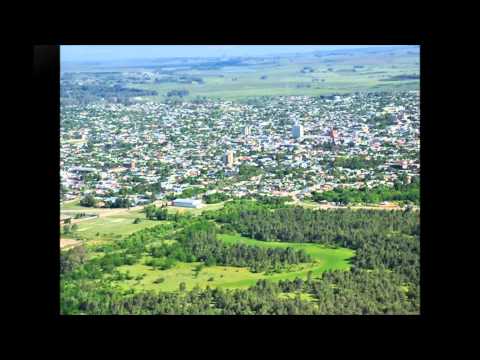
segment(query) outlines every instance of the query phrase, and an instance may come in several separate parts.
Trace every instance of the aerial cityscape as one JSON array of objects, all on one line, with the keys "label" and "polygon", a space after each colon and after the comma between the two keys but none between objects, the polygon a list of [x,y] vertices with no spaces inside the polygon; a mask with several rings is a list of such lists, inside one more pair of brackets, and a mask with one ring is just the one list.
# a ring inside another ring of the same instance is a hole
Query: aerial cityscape
[{"label": "aerial cityscape", "polygon": [[420,314],[420,113],[419,46],[223,46],[61,46],[60,192],[61,313],[65,315],[129,314],[154,315],[327,315]]}]

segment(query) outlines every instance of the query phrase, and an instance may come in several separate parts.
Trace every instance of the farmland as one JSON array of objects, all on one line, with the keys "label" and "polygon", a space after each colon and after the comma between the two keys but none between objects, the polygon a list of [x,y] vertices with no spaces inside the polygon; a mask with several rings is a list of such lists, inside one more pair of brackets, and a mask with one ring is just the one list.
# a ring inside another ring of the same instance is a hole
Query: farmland
[{"label": "farmland", "polygon": [[[129,84],[130,87],[148,90],[156,90],[158,95],[145,97],[145,100],[164,101],[168,92],[177,89],[186,89],[189,93],[186,99],[198,97],[219,98],[231,100],[240,100],[257,96],[315,96],[336,93],[340,94],[366,90],[379,91],[388,89],[401,90],[410,90],[418,88],[418,80],[384,81],[392,76],[414,72],[417,68],[413,60],[415,56],[401,58],[396,58],[393,64],[380,64],[376,65],[371,63],[363,68],[352,71],[352,64],[356,62],[354,58],[334,66],[330,63],[320,62],[319,59],[306,60],[296,63],[280,61],[274,65],[265,66],[261,65],[249,67],[250,71],[246,71],[242,67],[234,68],[229,71],[209,70],[184,70],[182,74],[194,76],[199,76],[203,79],[203,83],[182,84],[174,83],[148,84]],[[301,69],[305,66],[312,66],[315,71],[307,74],[301,73]]]}]

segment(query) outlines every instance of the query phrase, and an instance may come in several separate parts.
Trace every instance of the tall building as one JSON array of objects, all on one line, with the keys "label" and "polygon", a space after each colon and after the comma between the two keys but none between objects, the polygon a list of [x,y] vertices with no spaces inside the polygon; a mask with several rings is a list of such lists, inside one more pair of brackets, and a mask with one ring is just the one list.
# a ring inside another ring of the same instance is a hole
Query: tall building
[{"label": "tall building", "polygon": [[293,138],[302,138],[304,135],[304,131],[303,126],[297,123],[292,127],[292,134]]},{"label": "tall building", "polygon": [[232,150],[227,150],[227,151],[224,156],[224,163],[229,166],[233,166],[234,161],[234,157],[233,152]]},{"label": "tall building", "polygon": [[336,144],[337,140],[338,134],[337,130],[335,128],[331,128],[329,132],[329,135],[333,144]]},{"label": "tall building", "polygon": [[250,126],[246,126],[244,129],[244,136],[250,136],[251,134],[251,128]]}]

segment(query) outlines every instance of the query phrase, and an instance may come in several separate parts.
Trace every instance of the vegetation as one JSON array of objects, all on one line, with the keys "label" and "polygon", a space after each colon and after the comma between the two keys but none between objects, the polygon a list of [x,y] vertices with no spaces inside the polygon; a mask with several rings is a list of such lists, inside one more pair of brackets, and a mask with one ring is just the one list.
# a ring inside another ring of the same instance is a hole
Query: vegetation
[{"label": "vegetation", "polygon": [[87,195],[83,197],[80,201],[80,205],[86,207],[95,207],[97,203],[97,201],[93,195],[91,194],[87,194]]},{"label": "vegetation", "polygon": [[406,185],[400,184],[396,184],[393,188],[382,186],[370,189],[365,188],[355,189],[345,189],[337,188],[331,191],[319,192],[312,193],[313,200],[317,202],[325,201],[343,204],[358,203],[368,203],[373,204],[385,201],[397,201],[410,202],[418,205],[420,201],[420,186],[418,180],[415,180],[411,183]]},{"label": "vegetation", "polygon": [[359,157],[352,156],[348,157],[337,157],[334,162],[334,167],[340,167],[352,169],[367,169],[375,167],[384,163],[384,161],[380,159],[367,159],[364,157]]},{"label": "vegetation", "polygon": [[220,192],[216,192],[208,195],[204,195],[203,197],[203,201],[207,204],[214,204],[226,201],[226,200],[230,199],[230,196],[228,194]]},{"label": "vegetation", "polygon": [[102,100],[106,100],[112,102],[130,103],[132,97],[147,96],[156,96],[158,93],[154,90],[146,90],[134,88],[128,88],[117,84],[112,86],[92,84],[93,85],[79,85],[68,83],[63,83],[61,87],[61,98],[64,103],[86,104]]}]

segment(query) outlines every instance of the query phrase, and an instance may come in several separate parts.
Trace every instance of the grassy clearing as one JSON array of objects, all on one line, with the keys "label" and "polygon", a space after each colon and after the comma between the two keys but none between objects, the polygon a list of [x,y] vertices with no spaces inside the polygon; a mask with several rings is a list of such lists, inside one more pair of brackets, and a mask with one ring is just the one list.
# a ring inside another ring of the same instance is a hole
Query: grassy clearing
[{"label": "grassy clearing", "polygon": [[[147,220],[144,213],[139,210],[136,211],[126,212],[116,215],[112,215],[107,217],[101,217],[90,220],[83,221],[78,223],[77,235],[78,235],[87,240],[112,240],[116,238],[125,236],[142,229],[165,223],[161,221]],[[134,219],[141,218],[143,220],[138,224],[133,224]],[[62,235],[64,237],[72,239],[73,235]]]},{"label": "grassy clearing", "polygon": [[[205,267],[197,276],[193,269],[201,263],[179,263],[173,268],[166,270],[157,270],[143,264],[150,257],[146,256],[139,264],[122,266],[117,269],[123,272],[128,271],[134,277],[145,274],[142,280],[129,280],[119,281],[118,285],[124,289],[170,291],[177,291],[180,283],[184,282],[188,290],[196,286],[203,288],[207,286],[229,289],[252,287],[258,280],[263,279],[274,281],[285,280],[292,280],[298,277],[306,279],[310,271],[314,278],[326,270],[341,269],[346,271],[349,267],[348,259],[354,255],[353,250],[341,248],[334,249],[315,244],[304,244],[269,242],[263,242],[236,235],[221,234],[218,238],[227,243],[240,243],[265,247],[292,247],[296,249],[303,249],[312,256],[315,262],[303,264],[291,265],[283,272],[268,275],[264,273],[253,273],[247,268],[224,266],[217,266]],[[155,283],[159,278],[163,278],[163,282]]]},{"label": "grassy clearing", "polygon": [[[181,282],[185,282],[187,290],[191,289],[197,285],[203,289],[207,286],[214,287],[224,287],[231,283],[236,283],[244,281],[248,286],[255,284],[257,280],[264,278],[262,274],[255,274],[244,268],[217,266],[206,267],[196,276],[194,268],[201,263],[179,263],[173,268],[166,270],[155,270],[150,267],[143,264],[143,262],[138,264],[127,266],[129,265],[119,267],[118,270],[124,272],[128,271],[134,277],[140,275],[145,274],[144,278],[140,281],[134,280],[126,280],[118,282],[119,286],[124,289],[147,290],[177,291]],[[165,280],[161,283],[156,285],[155,281],[161,278]]]},{"label": "grassy clearing", "polygon": [[354,251],[346,248],[330,248],[322,245],[309,243],[270,242],[260,241],[239,235],[219,234],[218,238],[226,243],[231,244],[240,243],[253,246],[276,248],[284,248],[291,247],[297,250],[303,250],[315,260],[320,262],[324,265],[322,266],[343,269],[349,269],[348,259],[354,255]]}]

